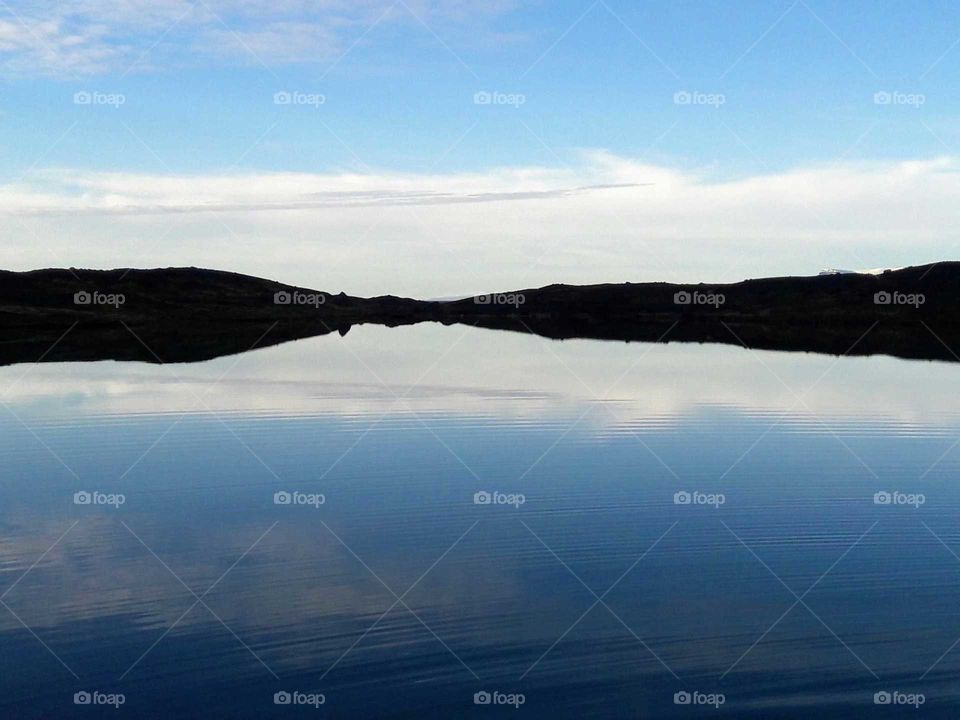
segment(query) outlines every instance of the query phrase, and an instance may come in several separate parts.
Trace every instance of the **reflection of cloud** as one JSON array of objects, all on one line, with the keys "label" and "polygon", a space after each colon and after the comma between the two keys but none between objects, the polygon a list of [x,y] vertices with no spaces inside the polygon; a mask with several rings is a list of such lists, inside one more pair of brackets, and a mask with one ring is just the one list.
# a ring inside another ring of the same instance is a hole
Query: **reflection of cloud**
[{"label": "reflection of cloud", "polygon": [[[278,513],[273,507],[253,518],[244,512],[240,521],[222,510],[238,498],[202,496],[193,512],[154,506],[150,518],[120,510],[121,517],[198,596],[234,566],[203,600],[215,614],[278,669],[333,661],[396,599],[341,543],[314,518]],[[143,651],[176,621],[171,640],[181,634],[221,636],[230,644],[229,633],[202,604],[183,615],[196,599],[116,518],[92,515],[83,518],[4,600],[42,638],[58,631],[60,652],[68,641],[88,643],[87,631],[99,621],[135,624],[126,634],[143,633]],[[464,562],[462,556],[452,552],[405,601],[412,607],[440,608],[458,618],[486,616],[498,600],[521,597],[521,580],[514,566],[520,559],[504,558],[499,564]],[[403,593],[455,538],[441,535],[413,548],[403,528],[393,528],[403,536],[392,543],[382,526],[361,523],[347,529],[337,526],[350,543],[366,549],[372,541],[381,550],[370,560],[382,580],[398,594]],[[2,517],[7,530],[0,541],[0,565],[11,568],[9,586],[74,520],[28,508],[19,508],[15,517],[7,511]],[[378,646],[389,646],[401,635],[428,643],[429,636],[401,605],[357,655]],[[0,633],[21,631],[21,624],[0,607]],[[248,555],[243,553],[276,520],[281,520]],[[124,648],[131,655],[116,660],[126,666],[140,653]],[[494,643],[490,636],[473,638],[479,643]]]},{"label": "reflection of cloud", "polygon": [[[63,425],[62,415],[68,411],[75,423],[97,422],[96,415],[141,416],[194,412],[190,419],[203,420],[195,405],[197,394],[215,411],[252,417],[298,416],[356,423],[361,430],[385,413],[402,421],[406,405],[426,416],[433,414],[493,423],[572,423],[593,399],[586,387],[602,397],[609,390],[606,406],[612,413],[596,409],[578,425],[580,431],[602,434],[636,423],[676,422],[706,406],[734,414],[803,414],[804,409],[778,376],[818,415],[841,422],[851,418],[866,418],[890,429],[954,423],[955,401],[940,388],[951,381],[957,367],[948,363],[911,362],[885,357],[834,357],[826,355],[747,351],[734,345],[654,344],[587,341],[551,342],[525,334],[424,324],[396,329],[358,325],[344,338],[327,335],[203,363],[160,367],[136,363],[106,363],[34,366],[3,398],[18,414]],[[0,389],[24,373],[20,366],[0,368]],[[824,376],[807,395],[802,391]],[[424,374],[437,357],[440,363]],[[170,375],[171,366],[183,384]]]},{"label": "reflection of cloud", "polygon": [[[196,598],[114,518],[91,514],[83,519],[5,599],[31,626],[48,627],[136,610],[147,623],[172,624]],[[289,522],[276,527],[252,553],[246,567],[238,567],[223,579],[219,601],[215,591],[205,599],[221,616],[255,624],[293,612],[303,613],[300,617],[285,616],[284,621],[295,622],[345,606],[372,613],[383,604],[382,594],[369,592],[366,582],[357,586],[332,582],[315,585],[304,578],[302,565],[309,561],[337,578],[351,574],[351,559],[330,535],[306,544]],[[263,518],[241,527],[223,523],[201,523],[199,528],[179,528],[172,543],[168,534],[157,540],[143,517],[120,511],[122,517],[199,596],[248,549],[249,545],[273,522]],[[3,538],[1,562],[25,568],[49,547],[51,528],[66,529],[74,520],[41,515],[36,509],[27,512],[36,521],[37,527],[17,527]],[[281,608],[254,592],[230,593],[254,567],[260,584],[267,588],[283,587],[292,605]],[[186,626],[211,621],[205,610],[198,608],[181,622]],[[230,602],[222,602],[223,593],[230,595]]]}]

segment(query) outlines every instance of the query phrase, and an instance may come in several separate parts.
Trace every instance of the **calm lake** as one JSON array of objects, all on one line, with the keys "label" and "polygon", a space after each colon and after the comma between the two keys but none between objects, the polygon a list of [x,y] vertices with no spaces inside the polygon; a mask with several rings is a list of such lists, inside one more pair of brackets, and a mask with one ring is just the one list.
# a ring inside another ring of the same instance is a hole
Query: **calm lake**
[{"label": "calm lake", "polygon": [[454,326],[423,325],[396,329],[368,327],[191,365],[96,362],[0,367],[0,713],[5,717],[399,718],[956,717],[960,703],[960,447],[959,364],[750,351],[734,346],[549,341],[537,337]]}]

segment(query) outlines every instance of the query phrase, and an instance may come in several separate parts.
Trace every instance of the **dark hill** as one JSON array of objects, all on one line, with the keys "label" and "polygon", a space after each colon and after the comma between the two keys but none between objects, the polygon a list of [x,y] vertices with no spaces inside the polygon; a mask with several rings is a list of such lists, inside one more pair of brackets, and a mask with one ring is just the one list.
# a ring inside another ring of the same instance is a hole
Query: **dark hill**
[{"label": "dark hill", "polygon": [[362,298],[310,289],[234,273],[194,268],[109,270],[51,269],[20,273],[0,271],[0,363],[110,359],[155,362],[193,362],[334,331],[346,333],[353,324],[370,323],[392,326],[429,321],[470,324],[488,328],[538,334],[553,339],[586,338],[625,341],[721,342],[760,348],[846,354],[887,354],[908,358],[958,361],[953,349],[960,348],[960,263],[947,262],[886,272],[877,276],[855,274],[757,279],[728,284],[677,285],[664,283],[610,284],[583,286],[557,285],[449,302],[428,302],[389,296]]}]

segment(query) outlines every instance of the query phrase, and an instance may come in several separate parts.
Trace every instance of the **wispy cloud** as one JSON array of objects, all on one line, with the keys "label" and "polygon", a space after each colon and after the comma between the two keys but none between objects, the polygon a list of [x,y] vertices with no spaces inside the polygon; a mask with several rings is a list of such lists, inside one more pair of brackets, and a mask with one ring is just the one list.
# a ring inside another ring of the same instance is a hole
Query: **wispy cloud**
[{"label": "wispy cloud", "polygon": [[292,63],[325,62],[340,55],[372,25],[419,24],[417,17],[440,27],[469,27],[476,33],[488,20],[512,9],[514,2],[466,3],[459,0],[409,0],[403,4],[389,0],[242,0],[63,0],[10,0],[0,5],[0,66],[7,74],[76,77],[112,72],[136,71],[214,63],[283,65]]},{"label": "wispy cloud", "polygon": [[[254,176],[198,177],[173,179],[167,176],[100,174],[80,174],[65,170],[53,177],[47,172],[34,177],[55,181],[43,190],[39,185],[22,184],[7,195],[0,191],[0,212],[29,216],[58,215],[138,215],[225,212],[249,213],[254,212],[372,207],[448,205],[570,198],[592,192],[639,187],[644,183],[615,183],[543,188],[525,187],[539,184],[528,181],[517,184],[517,189],[488,190],[490,179],[477,178],[477,188],[454,191],[432,190],[435,178],[420,177],[421,188],[413,189],[419,178],[409,177],[410,189],[395,188],[398,178],[367,177],[371,189],[355,190],[304,190],[311,187],[323,187],[340,182],[351,184],[352,176],[331,176],[300,174],[270,174]],[[131,194],[137,187],[143,191],[140,195]],[[245,183],[253,186],[252,193],[245,188]]]},{"label": "wispy cloud", "polygon": [[[62,213],[105,213],[204,212],[212,210],[256,211],[410,205],[430,205],[545,200],[595,195],[598,206],[654,217],[690,211],[709,226],[716,213],[737,212],[715,227],[714,233],[741,232],[740,219],[758,218],[762,210],[838,219],[834,212],[870,208],[875,217],[886,218],[905,208],[934,207],[960,189],[960,170],[956,159],[947,156],[925,160],[875,163],[850,162],[808,167],[731,179],[714,179],[705,171],[684,171],[668,166],[650,164],[600,151],[584,151],[577,166],[561,168],[545,166],[509,166],[474,172],[424,174],[390,171],[327,173],[275,172],[185,175],[95,171],[53,167],[34,171],[18,183],[0,188],[0,212],[27,215]],[[849,218],[864,229],[873,225],[868,216]],[[904,217],[916,229],[917,209]]]}]

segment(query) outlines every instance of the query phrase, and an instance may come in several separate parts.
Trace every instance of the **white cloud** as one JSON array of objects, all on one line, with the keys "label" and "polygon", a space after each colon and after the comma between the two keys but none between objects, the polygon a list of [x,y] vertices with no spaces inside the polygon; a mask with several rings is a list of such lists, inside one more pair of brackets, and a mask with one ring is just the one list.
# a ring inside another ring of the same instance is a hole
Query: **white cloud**
[{"label": "white cloud", "polygon": [[47,169],[0,190],[0,226],[8,267],[19,269],[49,265],[116,266],[202,265],[266,275],[328,290],[370,294],[389,292],[435,296],[563,282],[733,280],[770,274],[814,274],[823,267],[870,267],[918,264],[957,255],[953,229],[960,224],[960,165],[948,157],[920,161],[802,167],[780,173],[724,180],[596,151],[584,153],[576,168],[506,167],[471,173],[421,174],[378,171],[367,173],[277,173],[177,176]]},{"label": "white cloud", "polygon": [[74,77],[126,70],[195,65],[214,61],[250,64],[282,65],[290,63],[327,61],[340,55],[375,22],[388,26],[404,23],[426,34],[420,19],[441,30],[467,30],[475,37],[497,16],[510,10],[515,3],[506,0],[490,3],[466,3],[459,0],[409,0],[405,6],[389,0],[241,0],[207,0],[201,3],[184,0],[21,0],[0,4],[0,67],[9,74]]}]

